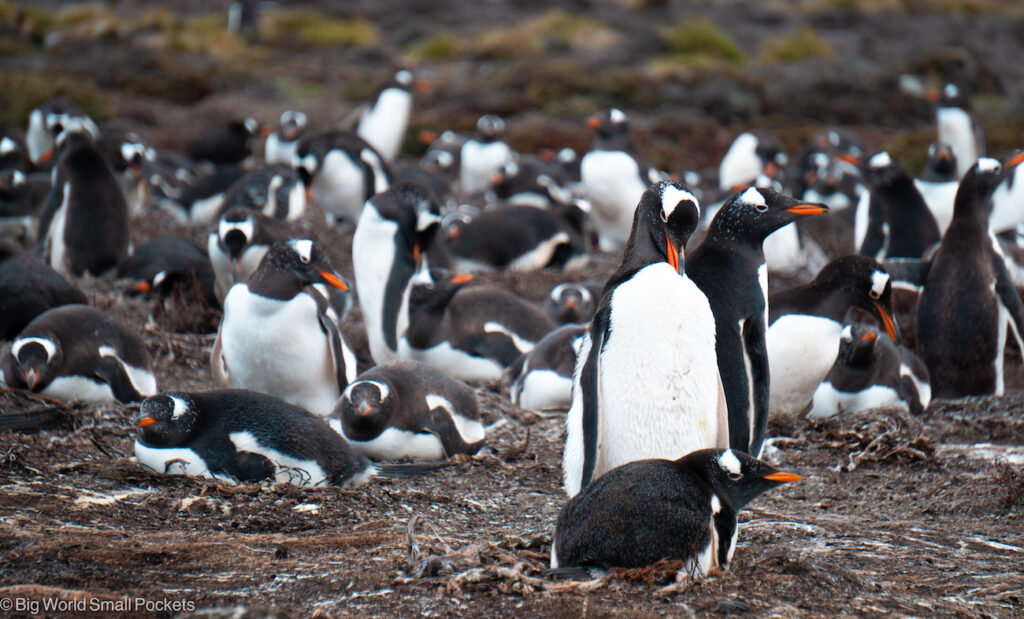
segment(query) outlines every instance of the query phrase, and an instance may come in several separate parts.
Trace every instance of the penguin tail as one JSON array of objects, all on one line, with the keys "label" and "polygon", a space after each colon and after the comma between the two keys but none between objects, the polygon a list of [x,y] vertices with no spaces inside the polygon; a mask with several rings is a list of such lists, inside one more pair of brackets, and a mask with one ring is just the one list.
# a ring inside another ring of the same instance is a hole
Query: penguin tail
[{"label": "penguin tail", "polygon": [[438,471],[452,466],[456,463],[448,462],[420,464],[422,463],[381,464],[377,466],[376,476],[386,478],[403,478],[420,476]]},{"label": "penguin tail", "polygon": [[59,423],[61,409],[56,407],[39,407],[31,410],[0,414],[0,433],[10,431],[15,432],[36,431],[51,428]]}]

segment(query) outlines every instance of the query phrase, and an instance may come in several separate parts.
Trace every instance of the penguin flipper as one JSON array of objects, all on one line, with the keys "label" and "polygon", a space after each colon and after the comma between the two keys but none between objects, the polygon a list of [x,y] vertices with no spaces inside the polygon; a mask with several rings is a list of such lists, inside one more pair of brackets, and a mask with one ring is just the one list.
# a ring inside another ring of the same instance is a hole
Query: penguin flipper
[{"label": "penguin flipper", "polygon": [[339,329],[336,323],[328,316],[328,311],[333,309],[329,300],[321,294],[316,288],[308,287],[305,291],[316,301],[318,308],[318,319],[321,329],[326,334],[330,357],[333,361],[335,374],[339,392],[344,391],[348,384],[346,372],[346,364],[343,354],[343,346]]},{"label": "penguin flipper", "polygon": [[716,415],[718,431],[717,435],[718,437],[716,447],[720,449],[728,449],[730,445],[729,414],[727,401],[720,373],[716,373],[717,383],[717,408]]},{"label": "penguin flipper", "polygon": [[37,231],[37,236],[36,251],[37,255],[44,255],[45,249],[44,245],[49,235],[49,228],[55,214],[63,202],[64,194],[64,184],[58,169],[55,181],[47,195],[45,201],[40,210],[40,218]]},{"label": "penguin flipper", "polygon": [[927,279],[932,264],[932,260],[904,259],[891,259],[881,262],[882,266],[889,275],[894,287],[896,287],[897,282],[914,287],[919,290],[923,287]]},{"label": "penguin flipper", "polygon": [[453,347],[467,352],[473,355],[493,360],[507,368],[515,362],[518,357],[522,354],[510,337],[500,332],[489,332],[471,336],[458,343],[453,343]]},{"label": "penguin flipper", "polygon": [[452,412],[443,406],[439,406],[429,411],[424,420],[423,426],[425,430],[435,435],[440,439],[446,458],[456,454],[462,454],[473,455],[485,444],[484,438],[471,444],[465,441],[451,417]]},{"label": "penguin flipper", "polygon": [[108,384],[115,399],[122,403],[141,402],[145,397],[137,391],[121,362],[115,356],[101,356],[94,372],[94,376]]},{"label": "penguin flipper", "polygon": [[1001,256],[993,251],[993,263],[996,273],[995,289],[1000,301],[1010,315],[1010,323],[1018,345],[1024,352],[1024,341],[1021,340],[1024,333],[1024,305],[1008,272]]},{"label": "penguin flipper", "polygon": [[211,365],[216,385],[223,387],[230,385],[230,376],[228,367],[222,353],[222,333],[223,321],[221,327],[218,331],[211,354]]},{"label": "penguin flipper", "polygon": [[240,482],[255,482],[276,477],[278,466],[266,456],[254,452],[244,451],[238,451],[228,466],[228,473]]},{"label": "penguin flipper", "polygon": [[[600,404],[600,359],[610,325],[610,306],[606,305],[600,309],[593,319],[591,327],[591,347],[580,373],[580,381],[582,400],[583,465],[580,486],[580,491],[592,481],[596,467],[598,452]],[[719,387],[721,399],[719,406],[719,414],[724,404],[724,393],[719,378]],[[726,436],[728,435],[726,410]]]},{"label": "penguin flipper", "polygon": [[911,377],[903,375],[898,379],[895,390],[899,398],[907,403],[910,414],[917,416],[923,414],[924,410],[919,392],[916,385]]},{"label": "penguin flipper", "polygon": [[756,317],[746,320],[743,329],[744,348],[748,352],[751,368],[751,376],[753,383],[751,391],[752,396],[753,418],[750,430],[750,440],[747,452],[755,457],[759,455],[765,438],[769,408],[770,379],[769,364],[766,341],[766,327],[764,319],[760,317]]}]

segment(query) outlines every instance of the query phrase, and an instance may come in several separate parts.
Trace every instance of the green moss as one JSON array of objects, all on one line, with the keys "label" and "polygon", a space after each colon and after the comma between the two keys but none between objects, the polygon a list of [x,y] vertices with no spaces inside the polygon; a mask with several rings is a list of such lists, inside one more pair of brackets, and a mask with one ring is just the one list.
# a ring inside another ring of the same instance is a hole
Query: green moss
[{"label": "green moss", "polygon": [[744,51],[729,34],[717,26],[710,18],[701,17],[689,20],[681,24],[663,29],[660,34],[672,49],[672,58],[676,61],[699,65],[712,65],[723,64],[735,66],[744,66],[747,60]]},{"label": "green moss", "polygon": [[45,36],[56,24],[56,17],[53,12],[42,7],[34,6],[29,6],[24,8],[22,30],[31,37],[41,42]]},{"label": "green moss", "polygon": [[326,47],[362,47],[374,44],[379,38],[379,31],[370,21],[364,18],[341,19],[330,17],[315,9],[269,11],[265,12],[261,37],[264,42],[273,46]]},{"label": "green moss", "polygon": [[48,73],[0,71],[0,83],[4,84],[4,88],[0,88],[0,127],[25,127],[31,110],[54,97],[62,96],[78,105],[83,111],[99,123],[115,115],[113,107],[107,98],[89,81],[70,76]]},{"label": "green moss", "polygon": [[452,58],[461,55],[465,49],[465,43],[461,37],[453,33],[440,33],[427,38],[413,45],[409,50],[409,55],[416,59],[441,60]]},{"label": "green moss", "polygon": [[803,25],[796,30],[773,40],[765,42],[762,49],[761,57],[764,62],[771,63],[790,63],[815,58],[835,56],[835,50],[825,41],[809,25]]}]

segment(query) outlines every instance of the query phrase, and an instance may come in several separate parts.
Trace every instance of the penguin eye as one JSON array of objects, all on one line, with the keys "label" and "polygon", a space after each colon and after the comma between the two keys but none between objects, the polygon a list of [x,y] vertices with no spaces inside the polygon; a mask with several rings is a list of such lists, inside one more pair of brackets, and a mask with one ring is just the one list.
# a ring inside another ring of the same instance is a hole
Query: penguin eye
[{"label": "penguin eye", "polygon": [[732,472],[728,474],[728,478],[732,481],[739,481],[744,476],[740,473],[739,473]]},{"label": "penguin eye", "polygon": [[765,213],[768,209],[768,208],[767,204],[761,204],[759,203],[754,205],[755,210],[760,213]]},{"label": "penguin eye", "polygon": [[668,217],[664,209],[663,208],[660,212],[660,217],[662,222],[667,222]]},{"label": "penguin eye", "polygon": [[881,292],[876,289],[873,289],[869,291],[869,295],[871,298],[876,300],[880,298],[881,294]]}]

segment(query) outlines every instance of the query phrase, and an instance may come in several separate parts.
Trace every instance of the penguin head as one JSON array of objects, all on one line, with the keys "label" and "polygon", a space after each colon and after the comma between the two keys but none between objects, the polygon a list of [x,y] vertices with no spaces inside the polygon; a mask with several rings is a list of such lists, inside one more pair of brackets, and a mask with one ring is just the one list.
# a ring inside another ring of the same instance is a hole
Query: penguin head
[{"label": "penguin head", "polygon": [[957,85],[952,83],[946,83],[942,88],[929,90],[926,95],[928,99],[935,102],[938,108],[957,108],[966,110],[970,109],[969,101],[963,89]]},{"label": "penguin head", "polygon": [[585,285],[575,282],[567,282],[555,286],[550,293],[546,305],[549,316],[559,324],[570,322],[575,323],[585,323],[595,314],[597,298]]},{"label": "penguin head", "polygon": [[327,255],[311,239],[294,239],[272,243],[250,281],[257,285],[262,280],[276,274],[292,279],[300,289],[315,284],[325,284],[346,292],[351,288],[334,270]]},{"label": "penguin head", "polygon": [[599,114],[590,117],[587,121],[588,127],[596,130],[598,137],[603,138],[607,138],[624,135],[628,134],[629,130],[626,114],[617,108],[612,108]]},{"label": "penguin head", "polygon": [[296,141],[307,124],[307,115],[300,111],[288,110],[281,114],[279,133],[282,140],[286,142]]},{"label": "penguin head", "polygon": [[373,208],[385,219],[395,222],[399,229],[398,240],[403,258],[418,266],[425,251],[433,245],[433,240],[441,225],[440,206],[433,193],[418,183],[404,181],[393,184],[386,190],[373,196],[367,204]]},{"label": "penguin head", "polygon": [[[954,202],[954,221],[960,212],[965,211],[973,214],[984,227],[988,227],[989,210],[991,206],[991,196],[996,187],[1001,183],[1005,176],[1004,168],[997,160],[983,156],[970,168],[961,180]],[[1012,167],[1024,159],[1018,156],[1009,160],[1007,168]]]},{"label": "penguin head", "polygon": [[199,411],[194,401],[189,395],[183,393],[168,392],[145,398],[140,407],[137,436],[139,442],[158,447],[172,447],[185,444],[199,426]]},{"label": "penguin head", "polygon": [[[684,249],[700,218],[700,204],[693,192],[676,181],[668,180],[656,183],[644,192],[636,209],[631,234],[625,251],[623,264],[649,264],[658,260],[666,261],[678,272],[683,273]],[[641,252],[648,255],[637,255]]]},{"label": "penguin head", "polygon": [[879,332],[874,326],[862,323],[852,323],[846,325],[841,333],[839,351],[836,362],[849,367],[860,368],[865,368],[871,365],[878,340]]},{"label": "penguin head", "polygon": [[489,114],[481,117],[478,121],[476,126],[479,133],[486,141],[500,140],[504,136],[505,128],[505,121],[496,115]]},{"label": "penguin head", "polygon": [[955,152],[953,147],[944,143],[937,143],[930,145],[926,162],[925,167],[926,172],[935,176],[936,180],[941,179],[952,181],[957,179],[957,162]]},{"label": "penguin head", "polygon": [[91,121],[86,124],[86,118],[82,117],[68,118],[63,119],[60,124],[61,130],[56,136],[55,147],[55,155],[58,161],[65,153],[82,148],[92,146],[98,134],[93,128],[95,124],[90,127]]},{"label": "penguin head", "polygon": [[373,437],[380,433],[387,425],[398,405],[398,396],[385,379],[362,379],[349,384],[342,394],[332,416],[340,417],[345,436],[358,440],[362,437]]},{"label": "penguin head", "polygon": [[822,290],[827,290],[839,293],[833,299],[845,307],[857,307],[867,311],[877,319],[893,342],[900,343],[900,330],[893,316],[891,303],[892,293],[892,284],[890,276],[877,261],[869,257],[852,255],[839,258],[826,265],[815,277],[809,286]]},{"label": "penguin head", "polygon": [[450,274],[441,269],[431,269],[424,263],[410,281],[411,285],[409,300],[410,306],[416,307],[418,311],[428,311],[433,310],[444,311],[452,297],[463,287],[474,280],[472,273],[464,273]]},{"label": "penguin head", "polygon": [[801,480],[803,476],[794,472],[782,471],[741,451],[712,449],[704,449],[693,452],[677,461],[678,464],[696,469],[697,473],[706,479],[717,497],[735,511],[739,511],[755,498],[766,491],[781,484]]},{"label": "penguin head", "polygon": [[62,363],[62,349],[57,339],[40,335],[25,337],[20,337],[13,342],[10,353],[13,358],[13,380],[16,386],[23,387],[30,391],[38,391],[46,387],[55,376]]},{"label": "penguin head", "polygon": [[750,187],[733,195],[718,211],[712,221],[708,234],[710,239],[724,237],[737,241],[754,243],[759,246],[767,236],[776,230],[802,217],[828,212],[828,207],[822,204],[803,202],[771,188]]},{"label": "penguin head", "polygon": [[218,224],[218,239],[221,246],[233,261],[237,261],[249,245],[254,235],[255,229],[255,214],[251,209],[241,206],[234,206],[223,213]]}]

